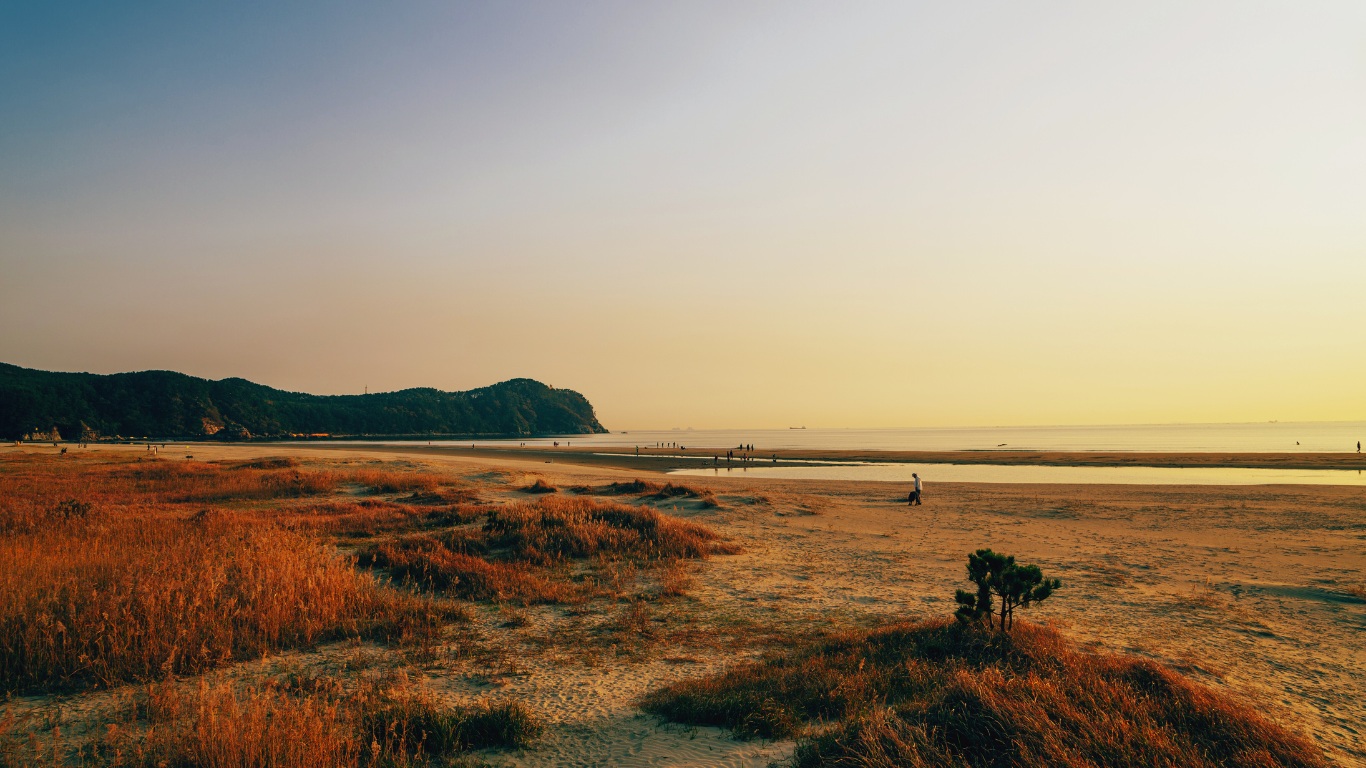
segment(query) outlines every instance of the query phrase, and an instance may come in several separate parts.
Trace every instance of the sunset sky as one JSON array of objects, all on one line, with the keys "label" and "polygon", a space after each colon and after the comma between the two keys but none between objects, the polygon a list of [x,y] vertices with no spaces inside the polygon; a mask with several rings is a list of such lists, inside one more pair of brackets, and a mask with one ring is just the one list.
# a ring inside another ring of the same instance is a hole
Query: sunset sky
[{"label": "sunset sky", "polygon": [[607,427],[839,427],[1366,419],[1366,2],[1188,2],[1076,2],[278,3],[0,3],[0,361],[37,368],[101,373],[163,368],[320,394],[428,386],[457,391],[523,375],[585,393]]}]

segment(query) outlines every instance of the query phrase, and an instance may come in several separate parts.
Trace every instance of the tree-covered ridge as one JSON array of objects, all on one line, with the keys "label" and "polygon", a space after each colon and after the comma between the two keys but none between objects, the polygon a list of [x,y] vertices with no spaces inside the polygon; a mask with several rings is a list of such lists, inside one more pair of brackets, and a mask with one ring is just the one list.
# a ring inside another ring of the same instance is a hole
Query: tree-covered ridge
[{"label": "tree-covered ridge", "polygon": [[0,363],[0,437],[16,440],[29,435],[50,439],[54,429],[65,439],[105,437],[218,438],[280,437],[305,435],[378,436],[582,434],[605,432],[587,399],[575,391],[552,388],[531,379],[515,379],[465,392],[446,392],[428,387],[365,395],[320,396],[279,390],[237,378],[212,381],[166,370],[106,375],[39,371]]}]

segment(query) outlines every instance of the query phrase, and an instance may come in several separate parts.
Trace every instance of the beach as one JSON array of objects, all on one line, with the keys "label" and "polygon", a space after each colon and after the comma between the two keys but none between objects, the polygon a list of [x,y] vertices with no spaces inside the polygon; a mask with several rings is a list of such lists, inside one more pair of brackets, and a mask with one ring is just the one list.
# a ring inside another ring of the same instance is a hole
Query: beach
[{"label": "beach", "polygon": [[[669,682],[714,671],[816,628],[872,625],[882,621],[951,615],[954,589],[965,587],[965,555],[983,546],[1010,553],[1061,579],[1064,588],[1025,618],[1057,626],[1084,646],[1149,658],[1247,702],[1277,722],[1308,736],[1340,765],[1366,766],[1366,661],[1358,645],[1366,620],[1366,498],[1359,489],[1330,486],[1149,486],[927,483],[924,506],[907,507],[905,487],[898,484],[689,477],[687,484],[712,492],[719,505],[710,508],[691,496],[653,503],[663,511],[709,525],[742,551],[693,564],[688,598],[650,617],[658,636],[648,652],[626,656],[599,649],[586,653],[572,643],[592,620],[571,607],[552,605],[477,610],[468,633],[502,649],[496,661],[438,655],[418,666],[425,681],[444,696],[519,697],[547,720],[547,732],[533,748],[486,758],[495,765],[766,765],[791,751],[791,742],[738,741],[721,729],[667,726],[636,708],[640,695]],[[663,483],[682,460],[673,455],[608,456],[602,448],[547,450],[194,444],[184,450],[202,462],[290,455],[304,462],[376,459],[416,466],[466,479],[493,503],[522,498],[522,489],[539,478],[566,495],[570,488],[639,479]],[[1017,455],[1003,452],[979,455],[982,461],[1066,462],[1205,461],[1222,466],[1249,466],[1247,456]],[[6,706],[28,715],[61,706],[69,719],[97,711],[109,691],[18,699]],[[283,663],[308,665],[357,653],[356,647],[337,644],[211,673],[228,676]],[[854,459],[849,453],[813,455],[784,452],[781,459]],[[1353,457],[1312,457],[1316,465],[1349,466]],[[95,445],[87,451],[132,453],[145,447]],[[4,452],[56,452],[50,447],[26,446]],[[920,453],[894,460],[930,460]],[[163,461],[181,457],[167,449]]]}]

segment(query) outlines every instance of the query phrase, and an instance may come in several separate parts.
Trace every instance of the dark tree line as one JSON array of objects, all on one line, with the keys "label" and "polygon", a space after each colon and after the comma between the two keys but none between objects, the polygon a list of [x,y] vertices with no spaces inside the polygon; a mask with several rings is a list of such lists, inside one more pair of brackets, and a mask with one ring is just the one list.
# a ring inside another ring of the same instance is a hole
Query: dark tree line
[{"label": "dark tree line", "polygon": [[282,391],[236,378],[213,381],[164,370],[107,375],[45,372],[0,363],[0,437],[11,440],[56,429],[64,439],[98,436],[187,438],[200,437],[278,437],[296,434],[365,435],[502,435],[605,433],[587,399],[575,391],[552,388],[531,379],[516,379],[462,393],[423,388],[367,395],[322,396]]}]

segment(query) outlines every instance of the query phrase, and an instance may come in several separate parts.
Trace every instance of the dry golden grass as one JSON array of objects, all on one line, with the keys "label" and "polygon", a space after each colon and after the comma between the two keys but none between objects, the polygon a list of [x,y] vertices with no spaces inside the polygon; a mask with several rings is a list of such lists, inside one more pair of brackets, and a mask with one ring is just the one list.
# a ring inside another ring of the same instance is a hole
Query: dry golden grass
[{"label": "dry golden grass", "polygon": [[581,485],[572,486],[570,490],[577,494],[584,495],[588,494],[605,495],[642,495],[655,492],[661,488],[660,484],[636,479],[630,482],[614,481],[601,486]]},{"label": "dry golden grass", "polygon": [[[97,739],[74,750],[61,749],[59,736],[45,747],[49,758],[70,763],[136,767],[171,766],[218,766],[314,768],[381,766],[395,768],[449,763],[450,757],[472,749],[526,747],[543,730],[539,722],[521,703],[476,701],[464,706],[451,706],[400,674],[349,686],[334,678],[272,679],[256,686],[200,683],[195,691],[185,691],[174,683],[151,684],[128,700],[122,716]],[[29,745],[5,743],[5,758],[15,764],[27,763],[39,757]]]},{"label": "dry golden grass", "polygon": [[522,492],[530,494],[546,494],[558,492],[558,488],[548,483],[542,478],[538,478],[530,485],[522,488]]},{"label": "dry golden grass", "polygon": [[664,597],[680,597],[686,595],[688,591],[692,589],[695,584],[695,580],[687,570],[687,566],[680,562],[675,561],[667,564],[661,569],[659,577],[660,583],[659,594]]},{"label": "dry golden grass", "polygon": [[[546,497],[534,502],[465,509],[471,514],[482,513],[484,520],[482,527],[454,527],[439,532],[402,536],[373,544],[361,552],[361,564],[385,569],[396,579],[467,599],[537,603],[573,602],[604,591],[614,595],[627,589],[616,568],[606,566],[617,560],[664,567],[681,559],[704,559],[711,554],[735,551],[707,527],[673,517],[649,508],[562,497]],[[567,565],[572,561],[586,561],[583,566],[597,578],[569,579]],[[674,597],[686,588],[686,575],[672,577],[662,593]]]},{"label": "dry golden grass", "polygon": [[550,497],[535,504],[511,505],[490,509],[484,528],[492,548],[507,550],[510,559],[543,564],[569,559],[598,556],[623,557],[644,560],[663,560],[685,558],[702,559],[712,554],[732,553],[738,550],[721,542],[719,536],[705,526],[661,513],[651,508],[599,502],[587,499]]},{"label": "dry golden grass", "polygon": [[660,500],[684,497],[691,498],[710,496],[712,492],[704,489],[700,490],[689,486],[667,482],[663,484],[637,479],[629,482],[615,481],[602,486],[577,485],[570,489],[581,495],[633,495]]},{"label": "dry golden grass", "polygon": [[405,498],[399,503],[383,499],[367,498],[361,499],[330,500],[293,507],[287,513],[271,515],[274,520],[284,526],[330,534],[334,536],[355,539],[414,530],[437,529],[464,524],[480,518],[487,508],[480,505],[460,503],[442,506]]},{"label": "dry golden grass", "polygon": [[309,496],[332,492],[343,479],[337,472],[301,469],[295,464],[265,461],[236,464],[223,464],[193,461],[151,460],[124,466],[108,473],[104,480],[113,488],[130,488],[157,501],[182,502],[216,502],[253,499],[258,500]]},{"label": "dry golden grass", "polygon": [[381,467],[368,467],[351,470],[345,473],[346,480],[352,483],[364,486],[375,493],[387,494],[410,493],[418,495],[435,493],[442,480],[433,474],[406,472],[397,472]]},{"label": "dry golden grass", "polygon": [[1079,651],[1052,629],[1023,624],[1006,634],[940,621],[849,633],[733,669],[714,677],[679,683],[650,695],[643,704],[651,711],[677,722],[726,726],[743,736],[799,737],[794,766],[1193,766],[1326,766],[1317,748],[1243,706],[1150,661]]},{"label": "dry golden grass", "polygon": [[475,601],[511,601],[525,604],[563,602],[572,598],[573,590],[566,584],[554,581],[521,565],[513,565],[487,560],[464,551],[456,537],[427,535],[410,537],[381,543],[362,554],[361,563],[385,569],[397,580],[416,584],[454,596]]},{"label": "dry golden grass", "polygon": [[329,486],[333,472],[305,472],[292,465],[270,468],[179,462],[84,460],[8,456],[0,466],[0,584],[0,688],[10,691],[90,687],[201,671],[232,660],[348,636],[407,641],[430,639],[454,613],[437,603],[385,587],[318,539],[266,522],[253,510],[188,506],[186,500],[288,498]]}]

